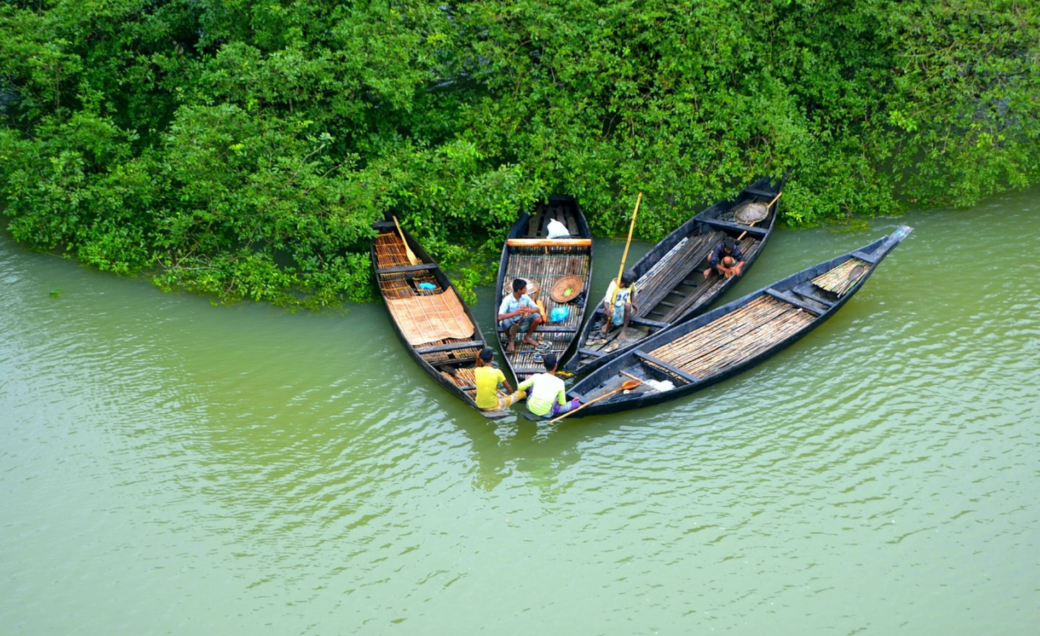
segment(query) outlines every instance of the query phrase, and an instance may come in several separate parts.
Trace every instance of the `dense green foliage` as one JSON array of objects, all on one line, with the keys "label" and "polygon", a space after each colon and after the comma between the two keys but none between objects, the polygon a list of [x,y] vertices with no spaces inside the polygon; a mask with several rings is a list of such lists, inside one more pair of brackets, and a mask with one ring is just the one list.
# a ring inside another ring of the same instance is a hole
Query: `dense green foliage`
[{"label": "dense green foliage", "polygon": [[61,249],[98,268],[124,273],[148,272],[162,287],[315,306],[372,295],[367,249],[371,223],[391,209],[443,263],[460,269],[464,287],[477,282],[517,213],[552,193],[576,194],[599,234],[621,233],[638,191],[645,192],[637,234],[657,239],[686,217],[759,176],[792,170],[784,201],[787,224],[807,225],[896,211],[901,203],[969,205],[994,192],[1040,183],[1040,3],[1004,0],[689,0],[685,2],[560,0],[344,3],[315,0],[7,0],[0,9],[0,188],[13,236],[42,249]]}]

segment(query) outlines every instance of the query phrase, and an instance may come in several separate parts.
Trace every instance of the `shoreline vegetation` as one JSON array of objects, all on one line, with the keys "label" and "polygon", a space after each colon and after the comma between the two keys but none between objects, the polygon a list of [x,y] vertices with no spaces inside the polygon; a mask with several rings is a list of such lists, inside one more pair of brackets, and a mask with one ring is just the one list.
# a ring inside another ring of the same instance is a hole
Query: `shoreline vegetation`
[{"label": "shoreline vegetation", "polygon": [[37,249],[61,251],[90,266],[124,275],[146,273],[162,288],[311,308],[376,299],[368,255],[372,223],[390,209],[448,270],[464,296],[489,279],[501,242],[519,213],[555,193],[576,196],[597,237],[623,234],[637,191],[644,193],[636,237],[654,242],[711,202],[734,194],[757,177],[789,175],[780,222],[790,227],[837,224],[899,212],[904,205],[969,207],[987,195],[1040,184],[1040,4],[1020,1],[930,0],[622,1],[605,5],[581,0],[430,3],[393,1],[365,6],[323,1],[131,0],[92,2],[13,0],[0,9],[0,202],[13,238]]}]

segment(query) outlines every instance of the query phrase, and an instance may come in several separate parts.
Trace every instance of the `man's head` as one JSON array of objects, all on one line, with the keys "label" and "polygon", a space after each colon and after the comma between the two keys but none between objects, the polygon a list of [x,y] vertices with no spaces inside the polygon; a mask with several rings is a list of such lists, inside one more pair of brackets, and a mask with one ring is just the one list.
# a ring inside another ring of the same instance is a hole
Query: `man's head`
[{"label": "man's head", "polygon": [[635,280],[635,272],[631,270],[627,270],[622,273],[621,279],[621,287],[627,287],[632,284]]},{"label": "man's head", "polygon": [[523,279],[518,278],[513,280],[512,287],[514,294],[524,294],[526,291],[527,282]]},{"label": "man's head", "polygon": [[480,351],[479,356],[480,359],[485,366],[491,363],[494,357],[494,352],[490,347],[485,347]]},{"label": "man's head", "polygon": [[555,372],[557,365],[557,359],[554,353],[548,353],[543,355],[543,362],[546,369],[549,373]]},{"label": "man's head", "polygon": [[736,246],[736,242],[731,238],[728,237],[723,240],[723,247],[727,252],[731,252],[735,250]]}]

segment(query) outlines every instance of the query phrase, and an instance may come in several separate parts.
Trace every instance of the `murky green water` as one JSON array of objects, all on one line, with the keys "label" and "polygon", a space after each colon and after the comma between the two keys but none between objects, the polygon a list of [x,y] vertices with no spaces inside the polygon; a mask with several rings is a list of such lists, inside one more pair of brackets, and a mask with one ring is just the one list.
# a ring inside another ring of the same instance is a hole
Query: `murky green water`
[{"label": "murky green water", "polygon": [[[290,314],[261,304],[218,307],[191,295],[164,295],[146,283],[93,272],[0,238],[0,634],[17,634],[781,634],[1040,634],[1040,266],[1040,190],[989,201],[975,209],[878,220],[863,234],[780,231],[730,299],[910,223],[916,230],[838,316],[787,351],[749,373],[685,399],[647,410],[546,426],[524,420],[489,423],[432,383],[407,356],[380,305],[353,307],[349,313]],[[623,245],[597,243],[596,294],[615,271]],[[487,332],[493,311],[488,288],[474,310]]]}]

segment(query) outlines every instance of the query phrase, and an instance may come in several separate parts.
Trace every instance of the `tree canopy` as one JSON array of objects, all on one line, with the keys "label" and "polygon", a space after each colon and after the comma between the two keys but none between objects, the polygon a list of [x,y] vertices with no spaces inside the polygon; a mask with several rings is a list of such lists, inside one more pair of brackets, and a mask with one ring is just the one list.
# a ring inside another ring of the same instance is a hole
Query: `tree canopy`
[{"label": "tree canopy", "polygon": [[904,204],[968,206],[990,194],[1040,183],[1040,3],[1005,0],[546,0],[358,3],[317,0],[7,0],[0,7],[0,189],[12,236],[39,248],[66,251],[89,265],[124,274],[148,272],[161,287],[311,306],[372,297],[368,248],[372,222],[391,210],[443,264],[458,269],[464,288],[478,282],[517,214],[554,193],[574,194],[601,236],[622,232],[638,191],[645,193],[637,234],[654,241],[696,211],[761,176],[790,172],[782,221],[798,227],[896,211]]}]

